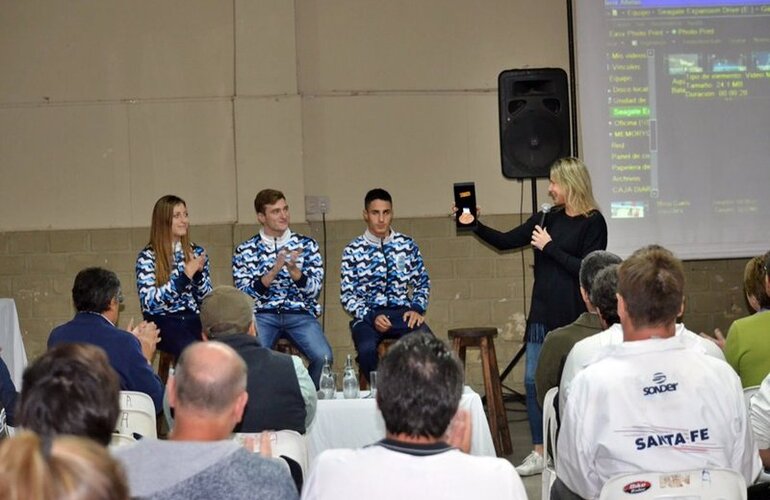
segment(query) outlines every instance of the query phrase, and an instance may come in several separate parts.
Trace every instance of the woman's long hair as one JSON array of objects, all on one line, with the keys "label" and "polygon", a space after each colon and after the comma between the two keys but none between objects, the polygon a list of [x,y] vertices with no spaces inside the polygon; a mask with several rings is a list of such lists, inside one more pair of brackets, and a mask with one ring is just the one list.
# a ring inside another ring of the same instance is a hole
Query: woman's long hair
[{"label": "woman's long hair", "polygon": [[[173,195],[165,195],[156,202],[152,215],[149,246],[155,253],[156,281],[156,286],[161,286],[169,280],[174,253],[171,228],[174,207],[180,204],[186,206],[185,200]],[[185,263],[192,258],[192,253],[188,230],[187,234],[181,237],[181,245],[184,252]]]},{"label": "woman's long hair", "polygon": [[580,215],[586,215],[595,210],[599,210],[598,205],[593,196],[590,176],[586,166],[580,159],[572,157],[568,157],[557,160],[551,167],[550,174],[552,179],[566,190],[566,207]]}]

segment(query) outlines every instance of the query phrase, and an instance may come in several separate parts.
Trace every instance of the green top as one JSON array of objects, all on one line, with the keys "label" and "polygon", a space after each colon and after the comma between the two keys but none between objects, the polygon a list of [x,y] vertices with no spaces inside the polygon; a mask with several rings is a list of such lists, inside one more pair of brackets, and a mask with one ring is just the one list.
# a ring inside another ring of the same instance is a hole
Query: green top
[{"label": "green top", "polygon": [[734,321],[729,329],[724,349],[725,359],[733,367],[740,377],[744,388],[760,385],[765,377],[770,373],[770,311],[762,311],[750,316]]}]

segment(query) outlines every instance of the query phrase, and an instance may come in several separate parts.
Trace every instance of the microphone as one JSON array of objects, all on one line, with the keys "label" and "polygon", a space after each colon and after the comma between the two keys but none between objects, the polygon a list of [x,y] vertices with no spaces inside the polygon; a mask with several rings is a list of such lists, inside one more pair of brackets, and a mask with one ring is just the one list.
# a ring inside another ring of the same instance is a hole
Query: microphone
[{"label": "microphone", "polygon": [[541,211],[542,213],[539,226],[544,229],[544,224],[546,216],[550,211],[552,209],[553,205],[549,203],[543,203],[541,206]]}]

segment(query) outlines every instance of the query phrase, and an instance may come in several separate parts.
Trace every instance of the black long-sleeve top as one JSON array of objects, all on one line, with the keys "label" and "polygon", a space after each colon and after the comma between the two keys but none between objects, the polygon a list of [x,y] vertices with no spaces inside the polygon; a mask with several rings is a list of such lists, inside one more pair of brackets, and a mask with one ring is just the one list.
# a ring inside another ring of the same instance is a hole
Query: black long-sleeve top
[{"label": "black long-sleeve top", "polygon": [[[586,215],[568,216],[562,206],[558,207],[547,214],[544,225],[552,239],[541,251],[534,247],[534,280],[531,309],[529,313],[528,322],[545,323],[547,331],[572,323],[586,309],[579,291],[579,271],[582,260],[589,252],[607,249],[607,226],[604,218],[599,211],[593,211]],[[520,226],[504,233],[479,223],[475,230],[477,236],[499,250],[515,249],[530,244],[532,233],[536,225],[540,224],[542,213],[536,213]]]}]

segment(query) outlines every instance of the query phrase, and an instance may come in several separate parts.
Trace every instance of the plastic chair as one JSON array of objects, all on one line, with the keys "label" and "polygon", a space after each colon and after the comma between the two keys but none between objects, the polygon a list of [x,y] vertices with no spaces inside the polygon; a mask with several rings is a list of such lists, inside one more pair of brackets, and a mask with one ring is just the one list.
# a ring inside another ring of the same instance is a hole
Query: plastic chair
[{"label": "plastic chair", "polygon": [[759,384],[755,386],[745,387],[743,390],[746,405],[747,409],[750,409],[750,405],[751,399],[758,391],[760,388]]},{"label": "plastic chair", "polygon": [[543,431],[545,460],[546,464],[542,474],[541,499],[550,499],[550,492],[553,484],[557,477],[555,469],[556,457],[556,439],[558,428],[558,424],[555,405],[554,404],[558,395],[558,386],[548,390],[544,398],[543,409]]},{"label": "plastic chair", "polygon": [[[147,438],[157,438],[157,422],[155,406],[150,396],[144,393],[135,391],[120,391],[119,404],[121,412],[116,425],[116,431],[121,434],[131,436],[135,433]],[[151,423],[152,429],[149,428]]]},{"label": "plastic chair", "polygon": [[155,415],[155,403],[152,402],[152,398],[143,392],[131,391],[120,391],[120,410],[136,410],[143,411],[150,415]]},{"label": "plastic chair", "polygon": [[607,481],[602,489],[599,500],[642,500],[646,499],[673,500],[747,500],[747,489],[743,476],[736,471],[725,469],[701,469],[678,472],[645,472],[626,474],[614,477]]},{"label": "plastic chair", "polygon": [[121,446],[128,445],[135,443],[136,439],[132,436],[121,434],[116,432],[112,434],[112,436],[110,444],[110,448],[116,448]]},{"label": "plastic chair", "polygon": [[[282,430],[280,431],[270,431],[271,437],[272,457],[277,458],[284,456],[289,458],[296,462],[300,467],[302,471],[303,477],[306,477],[308,466],[308,455],[306,439],[304,435],[292,430]],[[242,443],[247,436],[253,436],[259,445],[260,433],[235,433],[233,438]]]},{"label": "plastic chair", "polygon": [[120,391],[120,396],[119,405],[121,409],[127,409],[144,411],[150,415],[156,415],[156,412],[154,404],[150,396],[144,393],[135,391],[124,391]]},{"label": "plastic chair", "polygon": [[145,410],[121,409],[116,426],[116,431],[121,434],[131,436],[138,434],[143,437],[157,439],[157,435],[156,418],[154,414],[149,416]]}]

